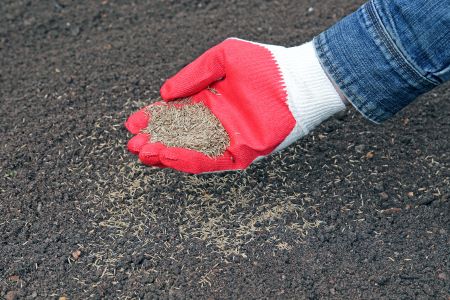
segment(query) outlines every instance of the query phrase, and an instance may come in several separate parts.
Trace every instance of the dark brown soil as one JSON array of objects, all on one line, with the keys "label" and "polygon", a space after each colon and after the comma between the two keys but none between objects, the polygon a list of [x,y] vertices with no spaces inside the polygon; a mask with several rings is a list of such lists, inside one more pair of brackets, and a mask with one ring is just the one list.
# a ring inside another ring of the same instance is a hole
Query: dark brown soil
[{"label": "dark brown soil", "polygon": [[122,126],[128,115],[149,103],[140,99],[155,99],[163,81],[208,48],[230,36],[262,42],[291,46],[305,42],[356,8],[362,2],[341,0],[217,1],[137,1],[2,0],[0,6],[0,298],[53,299],[63,296],[73,299],[233,298],[360,299],[448,299],[450,294],[449,247],[449,210],[450,88],[448,84],[422,97],[391,121],[379,126],[372,125],[354,111],[326,122],[311,134],[285,151],[255,165],[245,172],[192,176],[166,169],[158,170],[143,166],[124,147],[130,136]]}]

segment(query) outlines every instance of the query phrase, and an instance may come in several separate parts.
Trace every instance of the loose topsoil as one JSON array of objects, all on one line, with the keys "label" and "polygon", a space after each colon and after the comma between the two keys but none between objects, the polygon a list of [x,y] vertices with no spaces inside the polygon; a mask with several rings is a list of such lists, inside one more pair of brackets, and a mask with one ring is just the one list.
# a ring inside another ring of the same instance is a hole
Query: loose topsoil
[{"label": "loose topsoil", "polygon": [[305,42],[359,6],[363,2],[338,0],[220,1],[137,1],[2,0],[0,6],[0,195],[0,297],[10,299],[53,299],[64,296],[70,299],[236,298],[357,299],[449,299],[449,210],[450,88],[447,84],[423,96],[388,123],[377,126],[369,123],[354,110],[324,123],[309,135],[284,151],[254,165],[245,172],[194,176],[167,169],[154,169],[139,164],[136,157],[126,151],[126,142],[131,137],[122,126],[129,114],[150,103],[140,99],[155,99],[163,81],[211,46],[230,36],[291,47]]}]

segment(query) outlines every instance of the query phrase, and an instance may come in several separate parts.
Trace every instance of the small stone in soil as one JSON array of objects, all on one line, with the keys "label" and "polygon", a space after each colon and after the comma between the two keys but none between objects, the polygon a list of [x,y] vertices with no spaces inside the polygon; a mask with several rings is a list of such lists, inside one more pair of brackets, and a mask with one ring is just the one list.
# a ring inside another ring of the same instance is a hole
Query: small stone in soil
[{"label": "small stone in soil", "polygon": [[389,196],[386,192],[382,192],[379,194],[381,199],[383,200],[387,200],[389,197]]},{"label": "small stone in soil", "polygon": [[366,158],[371,159],[373,158],[375,154],[374,153],[373,151],[369,151],[366,155]]},{"label": "small stone in soil", "polygon": [[72,255],[71,253],[73,259],[78,260],[81,254],[81,251],[78,249],[74,251],[73,250]]},{"label": "small stone in soil", "polygon": [[7,293],[5,297],[6,300],[13,300],[17,299],[17,292],[15,291],[11,291],[7,292]]}]

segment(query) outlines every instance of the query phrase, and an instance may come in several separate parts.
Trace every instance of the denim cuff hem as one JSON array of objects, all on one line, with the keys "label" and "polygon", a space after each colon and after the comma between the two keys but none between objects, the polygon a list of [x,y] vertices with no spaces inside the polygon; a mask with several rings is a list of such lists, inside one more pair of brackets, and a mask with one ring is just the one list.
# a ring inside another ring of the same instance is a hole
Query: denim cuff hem
[{"label": "denim cuff hem", "polygon": [[314,43],[318,57],[324,69],[335,82],[352,105],[367,118],[377,124],[385,121],[411,102],[419,95],[433,88],[438,84],[425,77],[412,65],[395,44],[388,32],[377,15],[376,8],[372,1],[362,6],[359,10],[348,16],[326,31],[314,38]]},{"label": "denim cuff hem", "polygon": [[[361,99],[358,94],[354,93],[352,87],[345,88],[343,84],[345,78],[341,74],[338,67],[332,62],[332,56],[325,40],[325,35],[321,34],[319,36],[315,37],[313,41],[316,48],[316,51],[320,62],[325,71],[334,81],[346,98],[358,112],[360,112],[363,116],[371,121],[376,124],[380,124],[381,122],[377,120],[381,118],[376,116],[387,116],[387,111],[379,111],[379,113],[374,113],[374,108],[371,109],[366,107],[365,103],[365,99]],[[389,117],[385,117],[386,120]]]}]

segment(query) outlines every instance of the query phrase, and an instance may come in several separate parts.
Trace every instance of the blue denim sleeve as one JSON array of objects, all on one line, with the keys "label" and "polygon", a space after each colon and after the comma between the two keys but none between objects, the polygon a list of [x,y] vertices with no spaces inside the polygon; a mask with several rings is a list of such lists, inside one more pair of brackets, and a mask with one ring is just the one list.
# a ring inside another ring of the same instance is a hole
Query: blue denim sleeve
[{"label": "blue denim sleeve", "polygon": [[450,79],[450,0],[373,0],[366,3],[359,9],[316,37],[314,42],[319,59],[325,70],[356,109],[373,122],[380,123],[391,117],[420,95]]}]

